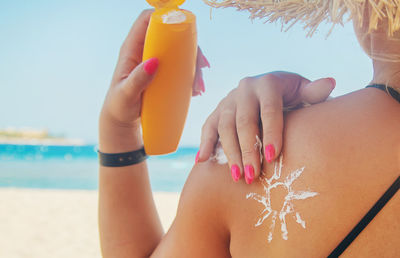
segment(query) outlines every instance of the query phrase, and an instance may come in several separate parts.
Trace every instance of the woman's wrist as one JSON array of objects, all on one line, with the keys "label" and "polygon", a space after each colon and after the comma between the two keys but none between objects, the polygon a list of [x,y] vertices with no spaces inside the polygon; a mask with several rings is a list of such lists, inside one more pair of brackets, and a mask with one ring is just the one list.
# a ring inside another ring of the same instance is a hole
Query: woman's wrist
[{"label": "woman's wrist", "polygon": [[140,125],[140,119],[134,122],[129,124],[123,124],[117,123],[111,119],[103,116],[101,116],[99,124],[99,150],[104,153],[118,153],[127,152],[139,149],[143,146],[143,142]]}]

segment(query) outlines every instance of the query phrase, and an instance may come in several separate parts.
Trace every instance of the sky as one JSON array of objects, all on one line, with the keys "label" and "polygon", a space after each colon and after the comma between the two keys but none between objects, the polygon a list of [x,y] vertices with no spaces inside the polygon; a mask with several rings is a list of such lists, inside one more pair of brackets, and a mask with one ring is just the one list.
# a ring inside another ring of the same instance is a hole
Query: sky
[{"label": "sky", "polygon": [[[0,129],[10,127],[48,129],[52,134],[75,138],[83,139],[88,143],[96,143],[98,134],[97,123],[100,110],[111,79],[118,55],[119,49],[131,26],[141,11],[150,7],[145,0],[79,0],[61,1],[39,0],[1,0],[0,8]],[[200,0],[187,0],[182,7],[193,12],[197,17],[198,42],[211,65],[211,69],[204,70],[206,92],[202,97],[193,97],[180,146],[197,146],[200,141],[201,128],[207,117],[215,108],[220,100],[236,87],[241,78],[278,70],[295,72],[311,80],[328,77],[336,78],[337,85],[332,95],[339,96],[364,87],[371,80],[372,66],[368,57],[363,53],[356,40],[351,23],[336,27],[332,34],[325,39],[331,25],[323,25],[312,38],[307,38],[301,25],[297,25],[287,32],[282,32],[280,24],[266,24],[261,20],[250,21],[248,12],[238,12],[233,9],[211,9]]]}]

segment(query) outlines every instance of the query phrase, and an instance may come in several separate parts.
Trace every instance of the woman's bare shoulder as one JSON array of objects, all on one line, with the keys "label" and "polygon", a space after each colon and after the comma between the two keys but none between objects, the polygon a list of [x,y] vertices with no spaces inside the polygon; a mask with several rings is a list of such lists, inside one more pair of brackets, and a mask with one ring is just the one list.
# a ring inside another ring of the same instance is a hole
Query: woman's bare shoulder
[{"label": "woman's bare shoulder", "polygon": [[[400,174],[400,105],[381,90],[374,89],[364,89],[324,103],[291,113],[286,117],[285,124],[282,178],[291,178],[295,175],[299,175],[291,186],[294,191],[310,191],[318,194],[308,198],[293,201],[293,207],[297,207],[300,217],[293,213],[292,221],[293,238],[281,242],[294,250],[302,250],[310,255],[318,255],[315,250],[322,251],[318,254],[327,255],[351,230],[381,196]],[[399,192],[389,205],[388,204],[348,249],[346,254],[356,254],[360,256],[362,250],[370,253],[383,247],[381,254],[385,252],[388,257],[393,250],[400,251],[400,220],[390,221],[393,215],[400,212]],[[273,167],[265,169],[267,176],[273,174]],[[307,228],[300,225],[303,220]],[[281,252],[276,247],[273,252]],[[301,174],[295,173],[301,169]]]},{"label": "woman's bare shoulder", "polygon": [[[309,170],[313,170],[313,174],[321,172],[337,179],[341,175],[351,176],[375,177],[380,174],[399,173],[400,167],[400,105],[380,90],[372,89],[365,89],[323,103],[291,112],[285,118],[284,140],[283,147],[283,170],[294,170],[305,167]],[[195,165],[187,180],[182,195],[185,196],[193,190],[202,192],[207,189],[215,201],[220,201],[219,197],[225,200],[225,195],[230,196],[239,189],[246,191],[250,187],[242,180],[235,184],[230,175],[228,165],[219,163],[215,159]],[[276,166],[264,162],[263,172],[266,177],[272,176]],[[321,183],[322,178],[315,178]]]},{"label": "woman's bare shoulder", "polygon": [[[326,254],[335,247],[375,202],[400,173],[400,105],[383,93],[374,89],[366,89],[327,102],[290,113],[285,120],[285,128],[282,164],[268,165],[264,166],[264,177],[250,185],[246,185],[243,180],[235,184],[231,178],[228,166],[211,161],[195,166],[186,183],[180,202],[181,214],[187,205],[197,203],[199,216],[213,218],[214,228],[220,228],[226,235],[231,255],[256,257],[266,253],[278,256],[292,256],[302,249],[302,254],[312,256]],[[393,250],[393,246],[400,246],[400,229],[400,222],[391,222],[392,229],[379,231],[375,228],[389,227],[387,219],[400,210],[400,199],[397,195],[380,214],[380,219],[376,218],[352,246],[354,253],[360,253],[360,247],[356,242],[371,241],[376,244],[369,244],[370,249],[385,244],[388,250]],[[383,243],[377,236],[383,237],[383,231],[389,237],[398,236]],[[181,219],[178,211],[177,221]]]}]

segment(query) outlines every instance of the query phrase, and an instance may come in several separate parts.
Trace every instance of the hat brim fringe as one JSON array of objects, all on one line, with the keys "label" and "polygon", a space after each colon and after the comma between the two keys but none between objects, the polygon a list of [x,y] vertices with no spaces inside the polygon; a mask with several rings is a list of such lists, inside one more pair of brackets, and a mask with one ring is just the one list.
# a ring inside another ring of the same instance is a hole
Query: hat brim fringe
[{"label": "hat brim fringe", "polygon": [[[369,3],[371,7],[369,25],[369,31],[377,29],[380,20],[386,18],[388,23],[387,33],[391,36],[400,29],[400,0],[202,0],[211,7],[220,8],[234,7],[240,11],[246,10],[250,12],[250,19],[258,18],[263,19],[267,22],[272,22],[281,21],[286,30],[299,22],[304,24],[304,28],[308,30],[307,36],[312,36],[322,22],[332,23],[332,28],[328,34],[330,33],[335,25],[339,24],[343,25],[345,21],[356,19],[361,25],[363,20],[363,13],[365,9],[365,4]],[[345,18],[348,14],[348,19]]]}]

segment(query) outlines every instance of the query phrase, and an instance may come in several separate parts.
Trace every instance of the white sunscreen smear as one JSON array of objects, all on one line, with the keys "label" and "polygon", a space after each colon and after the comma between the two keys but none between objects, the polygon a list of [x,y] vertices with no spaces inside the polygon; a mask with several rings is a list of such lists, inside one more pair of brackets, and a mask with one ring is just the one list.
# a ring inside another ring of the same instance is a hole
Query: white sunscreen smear
[{"label": "white sunscreen smear", "polygon": [[184,22],[186,20],[186,16],[183,12],[174,10],[175,11],[171,11],[166,14],[165,13],[162,17],[163,23],[168,24],[176,24]]},{"label": "white sunscreen smear", "polygon": [[[227,157],[224,152],[220,141],[218,141],[214,151],[214,155],[211,156],[210,159],[217,162],[219,164],[224,164],[228,163],[228,161]],[[262,144],[260,139],[257,134],[256,137],[256,142],[254,145],[255,150],[258,150],[260,154],[260,161],[261,163],[263,159],[262,148]]]},{"label": "white sunscreen smear", "polygon": [[215,161],[219,164],[224,164],[228,163],[227,157],[224,152],[221,144],[219,140],[216,146],[214,153],[210,158],[211,160]]},{"label": "white sunscreen smear", "polygon": [[[278,218],[280,222],[282,238],[287,241],[288,237],[288,231],[286,223],[287,215],[291,215],[295,221],[305,229],[306,225],[305,221],[301,218],[300,214],[295,209],[294,200],[304,200],[318,195],[318,192],[304,191],[297,191],[292,188],[292,184],[299,178],[304,171],[305,167],[293,171],[285,178],[281,178],[283,155],[281,155],[279,161],[275,162],[274,174],[269,178],[261,179],[265,193],[261,195],[256,193],[250,193],[246,195],[246,199],[253,199],[262,204],[263,208],[261,214],[262,216],[255,225],[257,227],[263,224],[266,219],[271,216],[271,222],[269,226],[269,232],[267,238],[269,244],[272,240],[276,222]],[[274,210],[271,205],[271,190],[278,187],[283,187],[287,192],[280,210]]]}]

